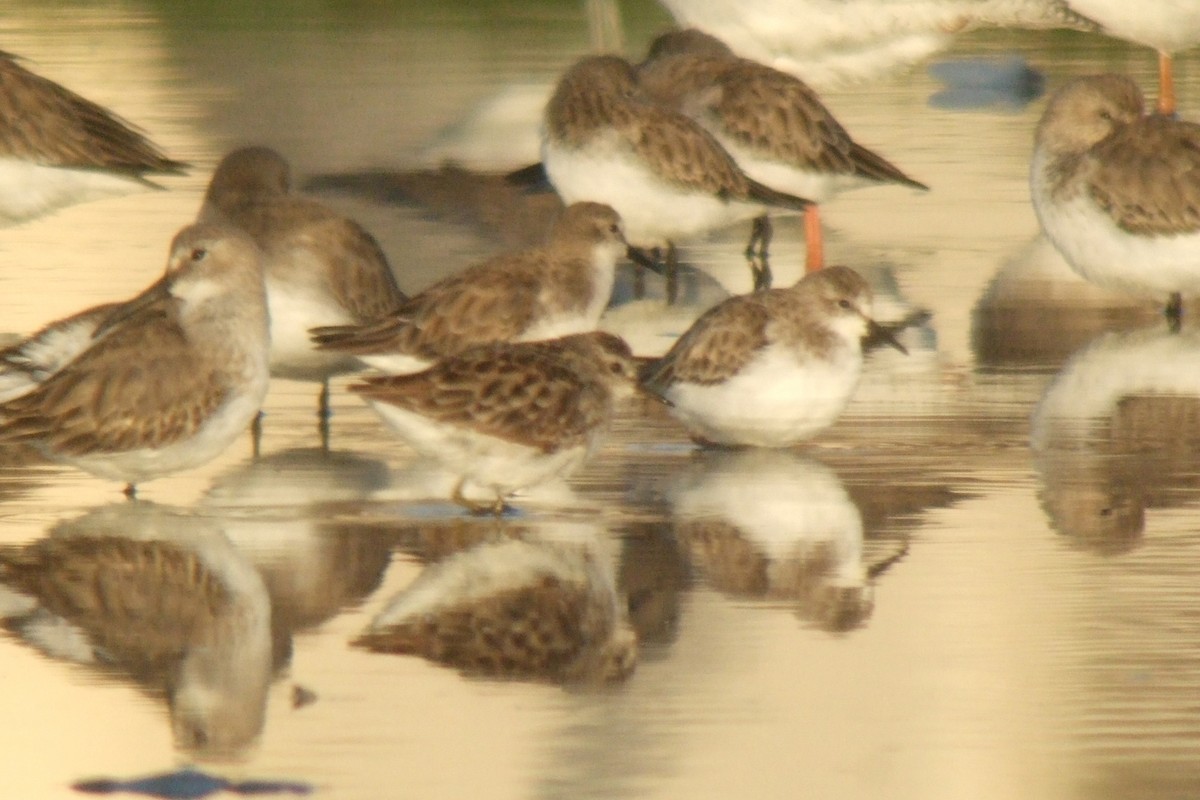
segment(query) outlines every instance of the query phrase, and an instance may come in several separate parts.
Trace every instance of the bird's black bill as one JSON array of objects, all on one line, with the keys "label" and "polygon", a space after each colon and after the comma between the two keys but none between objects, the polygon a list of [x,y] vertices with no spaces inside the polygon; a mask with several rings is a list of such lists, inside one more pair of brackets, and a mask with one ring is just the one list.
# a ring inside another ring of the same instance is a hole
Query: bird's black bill
[{"label": "bird's black bill", "polygon": [[908,351],[899,341],[892,330],[883,326],[872,320],[868,320],[868,328],[864,343],[866,349],[883,345],[890,346],[907,355]]}]

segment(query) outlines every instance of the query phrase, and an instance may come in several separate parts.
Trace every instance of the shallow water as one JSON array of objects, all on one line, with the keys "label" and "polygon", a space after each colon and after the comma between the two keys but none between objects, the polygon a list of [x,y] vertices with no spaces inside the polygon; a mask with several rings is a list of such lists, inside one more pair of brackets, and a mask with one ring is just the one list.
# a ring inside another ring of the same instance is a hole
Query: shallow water
[{"label": "shallow water", "polygon": [[[451,483],[385,434],[372,412],[336,385],[331,454],[318,450],[314,386],[280,381],[268,397],[263,457],[253,460],[247,438],[210,466],[144,486],[145,504],[126,504],[115,485],[13,453],[0,454],[0,544],[43,548],[71,537],[151,554],[200,553],[225,586],[218,625],[150,655],[158,621],[186,613],[187,603],[164,589],[157,612],[110,608],[91,623],[110,637],[104,652],[48,647],[28,620],[0,639],[0,737],[6,797],[67,798],[75,781],[102,776],[125,780],[193,764],[216,776],[301,782],[326,797],[515,797],[1132,798],[1193,796],[1200,785],[1200,527],[1196,513],[1200,435],[1200,331],[1169,335],[1156,310],[1083,286],[1038,236],[1025,178],[1040,101],[967,110],[921,67],[879,83],[824,92],[825,102],[855,136],[934,188],[927,194],[881,187],[846,194],[824,208],[830,261],[858,267],[876,286],[881,317],[896,320],[923,308],[930,317],[903,334],[911,354],[873,352],[857,396],[840,422],[805,447],[778,453],[700,453],[660,409],[637,403],[625,409],[601,454],[567,485],[546,489],[501,522],[467,519],[445,500]],[[519,167],[536,155],[536,111],[556,73],[595,40],[578,5],[526,2],[410,5],[85,3],[54,11],[15,3],[0,19],[5,49],[27,56],[32,67],[134,120],[193,171],[151,192],[81,205],[1,233],[0,330],[19,334],[88,304],[130,295],[161,271],[169,237],[195,214],[211,166],[230,146],[259,141],[282,150],[300,176],[435,168],[447,157],[475,170]],[[612,687],[467,676],[416,657],[374,653],[349,643],[431,563],[511,537],[587,557],[639,636],[636,671]],[[409,291],[528,234],[475,222],[486,215],[458,197],[380,203],[378,181],[365,194],[327,194],[377,233]],[[707,304],[750,285],[738,229],[686,248],[685,304],[666,313],[659,299],[632,301],[624,285],[605,323],[647,353],[664,348]],[[1021,55],[1054,85],[1070,75],[1118,68],[1153,86],[1150,53],[1080,33],[985,32],[964,36],[938,60]],[[637,54],[667,18],[648,1],[622,7],[625,45]],[[778,283],[795,279],[803,252],[796,225],[780,221],[773,252]],[[203,651],[213,694],[191,709],[179,665]],[[1200,60],[1179,59],[1181,107],[1200,103]]]}]

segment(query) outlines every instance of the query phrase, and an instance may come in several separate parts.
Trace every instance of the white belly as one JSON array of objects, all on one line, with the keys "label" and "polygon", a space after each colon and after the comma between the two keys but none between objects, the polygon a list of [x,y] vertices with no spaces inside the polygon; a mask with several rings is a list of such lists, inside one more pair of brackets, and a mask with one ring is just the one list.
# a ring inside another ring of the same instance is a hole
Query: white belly
[{"label": "white belly", "polygon": [[1200,4],[1193,0],[1083,0],[1069,0],[1068,5],[1074,10],[1097,22],[1114,35],[1172,53],[1193,46],[1200,41]]},{"label": "white belly", "polygon": [[46,453],[51,458],[73,464],[98,476],[135,484],[175,472],[201,466],[224,452],[235,439],[244,433],[261,407],[268,386],[268,378],[265,369],[260,376],[256,376],[251,383],[217,410],[192,437],[155,449],[147,448],[114,453],[65,458],[51,453]]},{"label": "white belly", "polygon": [[502,496],[570,472],[579,467],[587,456],[588,447],[582,445],[547,453],[539,449],[518,444],[446,423],[439,422],[383,402],[371,402],[372,406],[389,425],[417,452],[440,463],[449,471],[463,478],[468,484],[485,489]]},{"label": "white belly", "polygon": [[780,347],[772,347],[765,351],[738,374],[720,384],[706,386],[689,383],[674,384],[666,393],[666,398],[673,403],[672,413],[695,435],[717,444],[783,447],[810,437],[832,424],[848,403],[861,372],[861,355],[846,349],[832,361],[798,361],[794,355]]},{"label": "white belly", "polygon": [[1071,267],[1084,278],[1099,285],[1132,293],[1156,297],[1175,292],[1190,294],[1200,293],[1200,232],[1172,235],[1147,235],[1130,233],[1121,229],[1085,195],[1063,202],[1050,200],[1040,158],[1035,156],[1031,183],[1034,206],[1043,230]]},{"label": "white belly", "polygon": [[282,285],[268,281],[267,293],[270,322],[270,367],[272,376],[293,380],[323,381],[333,375],[354,371],[362,366],[360,362],[352,356],[338,352],[317,350],[308,332],[315,327],[352,324],[356,321],[331,299],[319,296],[312,290]]},{"label": "white belly", "polygon": [[38,217],[54,210],[77,203],[129,193],[146,186],[128,177],[103,171],[41,166],[17,159],[1,158],[0,163],[0,224],[13,224]]},{"label": "white belly", "polygon": [[763,212],[759,204],[725,201],[714,196],[673,186],[656,177],[613,142],[598,141],[584,149],[571,149],[546,142],[543,146],[543,162],[551,182],[566,204],[588,200],[605,203],[615,208],[622,218],[628,243],[642,247],[660,246],[668,242],[697,236],[740,220],[749,219]]}]

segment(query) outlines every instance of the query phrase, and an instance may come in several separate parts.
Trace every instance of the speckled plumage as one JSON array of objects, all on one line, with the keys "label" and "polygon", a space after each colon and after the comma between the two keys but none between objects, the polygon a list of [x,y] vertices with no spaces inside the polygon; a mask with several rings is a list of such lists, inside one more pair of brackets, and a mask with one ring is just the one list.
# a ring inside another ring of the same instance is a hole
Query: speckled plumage
[{"label": "speckled plumage", "polygon": [[[555,224],[546,245],[497,256],[430,286],[389,314],[365,325],[318,328],[313,334],[321,349],[383,358],[366,360],[389,371],[408,372],[481,344],[549,338],[593,329],[610,298],[616,259],[626,250],[619,216],[610,207],[593,203],[578,203],[567,208]],[[398,364],[387,356],[396,356],[410,363]]]},{"label": "speckled plumage", "polygon": [[614,401],[636,379],[631,351],[621,338],[600,331],[546,341],[483,345],[442,360],[425,371],[409,375],[376,377],[350,387],[352,391],[366,398],[417,452],[439,461],[467,482],[493,491],[500,503],[507,494],[572,470],[585,459],[612,416]]},{"label": "speckled plumage", "polygon": [[17,343],[0,350],[0,404],[28,392],[57,372],[93,343],[93,337],[98,326],[119,307],[119,303],[108,303],[92,307],[49,324]]},{"label": "speckled plumage", "polygon": [[147,138],[107,109],[54,82],[27,70],[14,55],[0,51],[0,120],[0,157],[17,158],[48,166],[93,168],[116,171],[139,177],[148,173],[179,173],[186,165],[168,158]]}]

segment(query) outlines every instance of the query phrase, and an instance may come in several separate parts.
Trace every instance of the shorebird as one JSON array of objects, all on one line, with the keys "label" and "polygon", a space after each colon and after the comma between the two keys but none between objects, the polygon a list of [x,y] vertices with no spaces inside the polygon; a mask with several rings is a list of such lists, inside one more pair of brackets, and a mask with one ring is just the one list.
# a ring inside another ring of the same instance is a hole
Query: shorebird
[{"label": "shorebird", "polygon": [[1106,74],[1079,78],[1061,87],[1050,99],[1036,130],[1030,180],[1033,204],[1043,230],[1075,271],[1095,284],[1149,297],[1168,297],[1166,313],[1175,325],[1182,312],[1182,297],[1200,291],[1200,126],[1161,115],[1144,115],[1142,92],[1132,80],[1122,75]]},{"label": "shorebird", "polygon": [[498,255],[430,286],[390,313],[368,324],[317,328],[311,333],[321,350],[351,354],[386,372],[405,373],[427,368],[438,359],[459,354],[470,347],[482,344],[546,339],[593,330],[610,300],[616,259],[627,250],[620,219],[610,207],[595,203],[578,203],[568,207],[556,221],[545,245]]},{"label": "shorebird", "polygon": [[850,268],[834,266],[807,275],[791,287],[762,291],[727,299],[702,315],[665,355],[643,367],[642,386],[661,398],[699,443],[728,446],[785,447],[812,436],[833,423],[849,401],[863,368],[862,341],[868,334],[904,351],[893,336],[871,319],[872,292],[864,279]]},{"label": "shorebird", "polygon": [[[723,42],[694,28],[665,33],[653,40],[646,58],[637,68],[638,85],[657,101],[688,114],[710,132],[750,178],[785,192],[814,201],[804,209],[808,271],[824,267],[824,249],[818,206],[844,189],[889,182],[923,190],[929,187],[911,178],[881,156],[856,142],[803,81],[785,72],[735,55]],[[756,290],[771,286],[767,252],[771,234],[770,217],[765,213],[755,219],[747,254],[754,272]]]},{"label": "shorebird", "polygon": [[268,324],[259,250],[246,235],[230,227],[203,224],[186,227],[172,241],[165,276],[135,298],[117,307],[93,330],[91,343],[33,389],[0,405],[0,444],[28,443],[53,460],[67,462],[99,476],[126,482],[126,494],[133,498],[138,483],[205,463],[220,454],[258,413],[268,385]]},{"label": "shorebird", "polygon": [[392,269],[378,243],[362,226],[314,200],[292,194],[290,165],[276,150],[256,145],[235,150],[225,156],[214,171],[199,216],[199,221],[217,221],[234,225],[249,234],[263,252],[263,266],[270,320],[272,377],[321,383],[318,412],[323,445],[328,446],[329,378],[361,368],[358,359],[330,350],[316,348],[307,334],[314,327],[364,324],[398,308],[407,298],[397,285]]},{"label": "shorebird", "polygon": [[[637,372],[627,343],[612,334],[595,331],[546,341],[483,345],[443,359],[425,371],[409,375],[372,377],[349,388],[369,402],[384,419],[418,453],[439,462],[459,477],[452,499],[475,513],[503,513],[507,495],[573,471],[594,451],[613,414],[615,400],[633,390]],[[483,504],[467,497],[467,488],[484,489],[494,500]]]},{"label": "shorebird", "polygon": [[111,195],[124,194],[141,187],[160,188],[146,176],[158,174],[181,174],[188,165],[171,159],[141,133],[107,109],[25,68],[15,55],[0,51],[0,223],[12,225],[69,205]]},{"label": "shorebird", "polygon": [[579,61],[565,72],[545,110],[543,130],[542,159],[546,175],[565,202],[592,201],[610,204],[623,218],[627,241],[638,249],[665,249],[669,300],[674,300],[677,263],[674,241],[759,216],[770,206],[802,212],[811,202],[774,189],[749,178],[712,135],[685,114],[654,102],[639,89],[632,65],[617,56],[590,56]]}]

